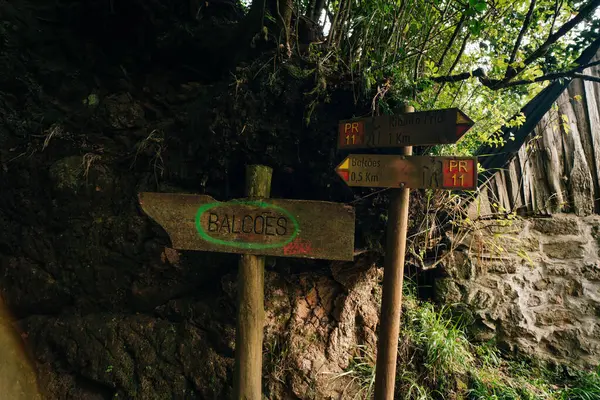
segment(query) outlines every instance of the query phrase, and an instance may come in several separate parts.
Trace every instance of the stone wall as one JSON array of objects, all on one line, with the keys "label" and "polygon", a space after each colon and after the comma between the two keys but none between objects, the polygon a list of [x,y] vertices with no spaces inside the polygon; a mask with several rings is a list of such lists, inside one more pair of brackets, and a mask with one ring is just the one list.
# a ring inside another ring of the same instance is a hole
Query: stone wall
[{"label": "stone wall", "polygon": [[473,331],[478,338],[484,340],[495,338],[499,345],[509,350],[533,354],[540,358],[580,366],[596,366],[600,359],[600,216],[577,217],[568,213],[546,218],[480,221],[474,224],[475,229],[465,236],[445,267],[445,277],[436,281],[436,294],[441,301],[452,303],[461,302],[471,305],[475,317]]},{"label": "stone wall", "polygon": [[[479,150],[481,166],[491,174],[480,187],[476,199],[468,208],[470,219],[461,233],[454,233],[454,243],[459,245],[445,264],[444,278],[436,281],[436,294],[441,301],[468,303],[475,312],[474,332],[482,339],[494,339],[509,350],[517,350],[551,360],[583,366],[599,364],[600,355],[600,173],[600,83],[574,79],[564,89],[556,82],[523,109],[528,122],[522,129],[504,130],[506,143],[498,148],[486,144]],[[600,64],[585,69],[586,74],[600,77]],[[528,219],[514,219],[515,215],[536,217]],[[590,61],[600,61],[599,52]],[[497,220],[500,215],[513,220]]]}]

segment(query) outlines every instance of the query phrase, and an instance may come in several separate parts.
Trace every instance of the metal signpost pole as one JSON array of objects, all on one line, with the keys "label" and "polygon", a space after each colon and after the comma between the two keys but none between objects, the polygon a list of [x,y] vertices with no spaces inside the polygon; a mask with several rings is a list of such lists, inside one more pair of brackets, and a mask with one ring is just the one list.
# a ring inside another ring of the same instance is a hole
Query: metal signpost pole
[{"label": "metal signpost pole", "polygon": [[[405,186],[399,189],[392,189],[388,214],[386,246],[386,252],[385,256],[382,301],[380,316],[380,331],[378,337],[378,344],[375,385],[375,400],[394,400],[396,364],[402,302],[402,293],[404,273],[404,265],[408,219],[410,189]],[[403,155],[408,156],[412,155],[412,146],[403,147]],[[414,112],[414,108],[409,106],[403,112]]]}]

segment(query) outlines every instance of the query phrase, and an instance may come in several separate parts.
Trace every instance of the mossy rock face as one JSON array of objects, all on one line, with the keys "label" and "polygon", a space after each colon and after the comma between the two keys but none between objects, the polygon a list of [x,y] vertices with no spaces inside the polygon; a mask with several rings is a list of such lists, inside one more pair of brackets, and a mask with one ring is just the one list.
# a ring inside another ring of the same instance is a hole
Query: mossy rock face
[{"label": "mossy rock face", "polygon": [[81,186],[84,181],[82,164],[83,158],[79,156],[70,156],[56,161],[49,169],[50,178],[52,181],[55,188],[62,192],[67,192],[77,194]]},{"label": "mossy rock face", "polygon": [[[177,398],[194,399],[220,399],[229,397],[227,378],[233,368],[233,359],[218,354],[209,346],[205,346],[208,340],[207,335],[203,330],[190,324],[172,322],[150,316],[138,315],[95,314],[80,318],[65,317],[56,319],[50,325],[42,318],[29,318],[24,325],[28,332],[46,346],[51,346],[53,350],[64,353],[68,364],[78,371],[83,378],[95,383],[94,390],[79,388],[78,398],[100,398],[100,396],[92,397],[90,392],[94,392],[104,398],[110,398],[118,394],[118,398],[139,399]],[[48,386],[60,385],[63,378],[60,373],[53,371],[46,377]]]},{"label": "mossy rock face", "polygon": [[88,189],[87,193],[95,191],[104,192],[114,190],[114,177],[109,169],[101,163],[101,159],[98,155],[87,156],[70,156],[57,161],[49,168],[49,173],[52,184],[55,190],[67,196],[81,194],[84,190]]},{"label": "mossy rock face", "polygon": [[460,302],[462,299],[462,294],[458,286],[454,280],[450,278],[444,278],[435,280],[435,296],[438,301],[452,303]]},{"label": "mossy rock face", "polygon": [[572,217],[555,217],[551,219],[537,219],[533,221],[533,229],[543,234],[552,236],[557,235],[580,235],[581,230],[577,219]]},{"label": "mossy rock face", "polygon": [[444,269],[444,273],[450,276],[454,280],[463,282],[468,281],[474,279],[476,274],[476,270],[473,259],[469,255],[464,252],[460,251],[456,251],[452,253],[452,262],[446,264]]},{"label": "mossy rock face", "polygon": [[110,126],[115,129],[129,129],[143,126],[145,122],[145,115],[142,106],[133,100],[132,96],[127,93],[120,93],[109,96],[105,99],[104,103]]}]

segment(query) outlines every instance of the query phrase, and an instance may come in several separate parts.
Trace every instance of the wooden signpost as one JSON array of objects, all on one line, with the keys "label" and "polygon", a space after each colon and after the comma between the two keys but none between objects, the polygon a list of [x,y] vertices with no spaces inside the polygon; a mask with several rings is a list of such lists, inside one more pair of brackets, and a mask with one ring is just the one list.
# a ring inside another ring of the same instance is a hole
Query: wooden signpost
[{"label": "wooden signpost", "polygon": [[354,208],[342,204],[318,201],[275,199],[242,199],[225,202],[219,202],[209,196],[203,195],[156,193],[140,193],[139,198],[144,212],[154,219],[169,234],[174,248],[178,249],[275,256],[338,260],[352,260],[354,247]]},{"label": "wooden signpost", "polygon": [[209,196],[188,194],[139,193],[141,208],[169,234],[173,247],[177,249],[237,253],[241,254],[238,276],[238,294],[234,383],[234,400],[261,400],[262,346],[264,322],[264,255],[339,260],[353,260],[355,217],[354,209],[344,204],[316,201],[269,199],[272,169],[265,166],[248,166],[246,173],[246,198],[224,202],[219,202]]},{"label": "wooden signpost", "polygon": [[449,109],[381,116],[340,121],[338,131],[338,150],[348,149],[383,148],[445,144],[452,144],[458,141],[474,123],[463,112],[456,108]]},{"label": "wooden signpost", "polygon": [[474,190],[477,185],[477,157],[446,157],[386,155],[360,155],[352,154],[339,164],[336,171],[349,186],[354,187],[406,187],[415,189],[420,188],[448,189]]},{"label": "wooden signpost", "polygon": [[[238,277],[238,315],[237,320],[234,383],[234,400],[261,400],[262,342],[264,319],[264,255],[337,260],[353,260],[355,218],[354,209],[343,204],[315,201],[270,199],[271,168],[263,166],[248,166],[246,173],[246,198],[222,202],[205,195],[156,193],[139,193],[139,200],[143,210],[165,229],[175,249],[236,253],[241,254]],[[446,157],[412,156],[412,146],[456,143],[474,123],[460,109],[451,109],[414,113],[409,108],[404,114],[341,121],[339,126],[338,149],[398,147],[403,149],[403,155],[350,155],[337,166],[336,172],[350,187],[379,187],[398,188],[392,191],[388,219],[386,253],[374,398],[378,400],[393,400],[402,293],[403,272],[408,218],[409,188],[457,189],[474,190],[477,186],[477,159],[473,157]]]},{"label": "wooden signpost", "polygon": [[402,114],[340,121],[338,132],[338,149],[402,148],[402,155],[380,155],[350,154],[336,167],[336,171],[349,187],[373,187],[394,188],[390,194],[390,205],[388,214],[386,252],[385,260],[375,383],[375,400],[394,400],[395,377],[402,297],[403,276],[406,242],[410,188],[475,190],[477,186],[478,163],[476,157],[448,157],[412,156],[412,146],[456,143],[474,123],[463,112],[455,108],[414,113],[412,107],[408,107]]}]

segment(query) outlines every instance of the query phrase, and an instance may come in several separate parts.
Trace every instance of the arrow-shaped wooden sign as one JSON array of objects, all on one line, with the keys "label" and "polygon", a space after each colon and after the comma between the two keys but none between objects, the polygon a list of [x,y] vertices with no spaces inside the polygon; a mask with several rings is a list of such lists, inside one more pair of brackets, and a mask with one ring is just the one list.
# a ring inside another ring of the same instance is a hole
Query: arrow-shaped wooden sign
[{"label": "arrow-shaped wooden sign", "polygon": [[427,145],[450,144],[456,143],[473,125],[473,121],[457,108],[393,115],[387,115],[367,118],[344,120],[339,122],[338,143],[338,149],[353,149],[398,147]]},{"label": "arrow-shaped wooden sign", "polygon": [[477,188],[477,157],[412,156],[390,155],[373,155],[351,154],[341,163],[337,166],[336,171],[349,187],[394,187],[421,188],[473,190]]},{"label": "arrow-shaped wooden sign", "polygon": [[344,204],[319,201],[276,199],[240,199],[220,203],[210,196],[186,194],[152,193],[139,193],[139,201],[144,211],[169,233],[173,248],[184,250],[193,250],[262,255],[338,260],[353,260],[355,213],[353,208]]}]

